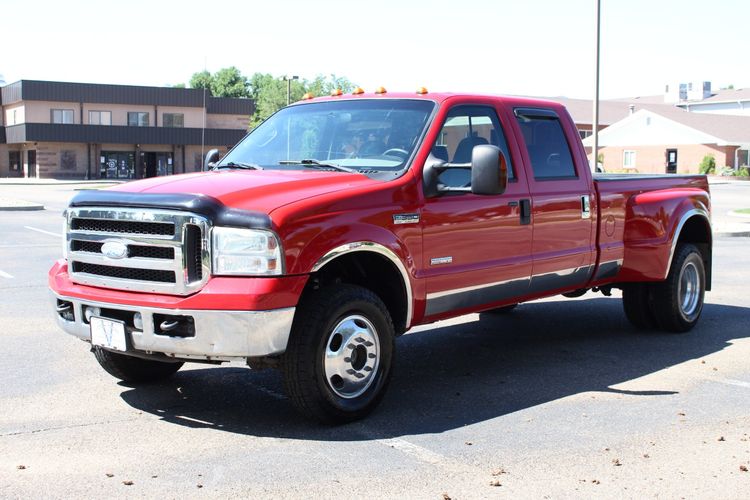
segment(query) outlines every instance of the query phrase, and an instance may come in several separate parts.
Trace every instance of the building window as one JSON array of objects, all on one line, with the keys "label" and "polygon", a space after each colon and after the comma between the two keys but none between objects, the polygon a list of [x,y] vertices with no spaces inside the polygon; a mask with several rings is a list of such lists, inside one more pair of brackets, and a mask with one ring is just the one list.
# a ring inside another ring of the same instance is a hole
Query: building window
[{"label": "building window", "polygon": [[111,111],[89,111],[89,119],[88,123],[92,125],[111,125]]},{"label": "building window", "polygon": [[127,112],[128,126],[149,127],[149,112]]},{"label": "building window", "polygon": [[74,110],[70,109],[51,109],[51,123],[56,124],[74,124]]},{"label": "building window", "polygon": [[623,169],[636,169],[636,151],[628,150],[623,151]]},{"label": "building window", "polygon": [[180,113],[163,113],[163,127],[178,128],[184,128],[184,114]]},{"label": "building window", "polygon": [[590,130],[587,130],[579,129],[578,132],[582,140],[585,139],[593,134],[594,133]]}]

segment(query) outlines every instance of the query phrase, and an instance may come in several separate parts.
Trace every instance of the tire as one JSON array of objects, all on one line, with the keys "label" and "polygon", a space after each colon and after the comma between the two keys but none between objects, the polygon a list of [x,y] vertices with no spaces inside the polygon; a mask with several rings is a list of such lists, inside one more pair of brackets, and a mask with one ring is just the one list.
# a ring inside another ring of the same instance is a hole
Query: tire
[{"label": "tire", "polygon": [[390,380],[394,351],[394,327],[389,313],[381,299],[368,289],[352,285],[336,285],[317,291],[303,299],[296,314],[286,352],[282,358],[282,368],[286,391],[297,410],[305,416],[327,424],[341,424],[360,419],[372,412],[382,399]]},{"label": "tire", "polygon": [[623,306],[626,317],[632,325],[641,330],[653,330],[657,328],[657,322],[652,307],[652,298],[653,284],[649,283],[632,283],[623,287],[622,294]]},{"label": "tire", "polygon": [[122,354],[116,353],[94,346],[93,350],[95,358],[103,369],[114,377],[126,382],[133,383],[147,383],[154,382],[168,378],[178,371],[184,363],[180,362],[165,362],[148,360]]},{"label": "tire", "polygon": [[701,254],[697,247],[691,244],[682,244],[677,247],[667,279],[663,282],[653,285],[653,312],[658,326],[663,330],[676,333],[683,333],[692,329],[699,320],[703,307],[706,282],[704,262]]}]

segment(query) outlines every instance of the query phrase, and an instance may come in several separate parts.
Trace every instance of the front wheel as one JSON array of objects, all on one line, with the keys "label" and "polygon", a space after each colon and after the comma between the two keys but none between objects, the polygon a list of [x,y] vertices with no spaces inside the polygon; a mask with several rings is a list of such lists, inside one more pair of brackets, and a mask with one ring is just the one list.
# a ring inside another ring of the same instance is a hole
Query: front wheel
[{"label": "front wheel", "polygon": [[665,281],[654,285],[652,310],[657,323],[663,330],[679,333],[686,332],[693,328],[698,321],[703,308],[706,280],[704,262],[701,254],[697,247],[691,244],[682,244],[677,247],[669,273]]},{"label": "front wheel", "polygon": [[394,349],[394,329],[390,315],[381,299],[368,289],[351,285],[338,285],[314,292],[303,300],[297,312],[282,366],[286,390],[296,408],[306,416],[328,424],[346,423],[366,416],[375,408],[382,398],[390,378]]},{"label": "front wheel", "polygon": [[178,371],[184,363],[182,362],[166,362],[149,360],[112,352],[97,346],[93,346],[93,352],[97,361],[101,367],[111,375],[126,382],[133,383],[146,383],[159,381],[169,377]]}]

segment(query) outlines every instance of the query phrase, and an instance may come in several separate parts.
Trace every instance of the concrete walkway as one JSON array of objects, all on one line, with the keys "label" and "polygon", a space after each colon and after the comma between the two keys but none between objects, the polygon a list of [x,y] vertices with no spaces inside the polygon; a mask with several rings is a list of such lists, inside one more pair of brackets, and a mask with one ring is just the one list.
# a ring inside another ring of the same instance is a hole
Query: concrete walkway
[{"label": "concrete walkway", "polygon": [[43,185],[61,185],[65,186],[74,185],[114,185],[123,183],[126,181],[101,179],[93,180],[67,180],[47,179],[25,178],[0,178],[0,185],[22,185],[26,186]]}]

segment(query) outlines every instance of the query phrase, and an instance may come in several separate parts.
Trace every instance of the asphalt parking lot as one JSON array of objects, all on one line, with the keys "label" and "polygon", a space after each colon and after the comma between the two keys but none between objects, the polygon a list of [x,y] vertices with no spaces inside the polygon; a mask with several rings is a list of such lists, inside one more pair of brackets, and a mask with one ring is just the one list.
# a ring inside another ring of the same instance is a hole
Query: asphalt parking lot
[{"label": "asphalt parking lot", "polygon": [[[219,367],[187,365],[167,383],[135,388],[116,381],[100,369],[85,344],[61,332],[54,324],[46,283],[46,272],[61,252],[61,212],[77,185],[23,186],[0,184],[0,198],[19,198],[43,204],[46,210],[0,213],[0,498],[76,497],[365,497],[380,498],[589,497],[748,498],[750,487],[750,261],[750,238],[720,235],[714,243],[714,284],[698,327],[686,335],[637,333],[624,319],[619,292],[610,297],[589,293],[578,299],[554,298],[526,304],[506,315],[472,315],[416,329],[398,340],[394,378],[383,404],[368,420],[340,427],[320,427],[299,417],[284,396],[278,372],[252,371],[238,363]],[[750,207],[750,185],[713,185],[715,226],[728,227],[739,222],[726,218],[731,208]]]}]

